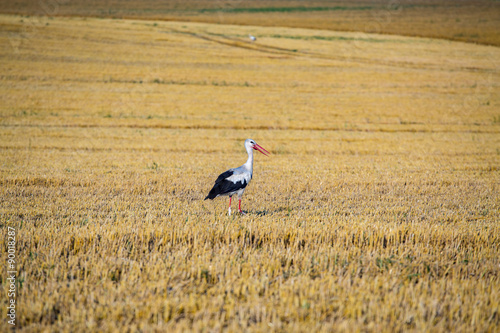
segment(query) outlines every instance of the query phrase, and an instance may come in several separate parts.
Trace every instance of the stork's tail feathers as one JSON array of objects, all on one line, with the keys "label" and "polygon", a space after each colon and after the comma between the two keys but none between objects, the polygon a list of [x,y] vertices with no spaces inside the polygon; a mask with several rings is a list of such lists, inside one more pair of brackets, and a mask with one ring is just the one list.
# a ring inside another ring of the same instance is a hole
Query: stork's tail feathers
[{"label": "stork's tail feathers", "polygon": [[235,183],[225,181],[225,176],[226,178],[228,174],[232,174],[232,172],[229,173],[227,172],[220,175],[215,184],[205,199],[210,199],[212,200],[222,194],[227,193],[231,191],[231,189],[226,187],[229,184],[233,184]]},{"label": "stork's tail feathers", "polygon": [[217,197],[217,195],[213,189],[212,189],[208,195],[206,196],[204,200],[210,199],[212,200]]}]

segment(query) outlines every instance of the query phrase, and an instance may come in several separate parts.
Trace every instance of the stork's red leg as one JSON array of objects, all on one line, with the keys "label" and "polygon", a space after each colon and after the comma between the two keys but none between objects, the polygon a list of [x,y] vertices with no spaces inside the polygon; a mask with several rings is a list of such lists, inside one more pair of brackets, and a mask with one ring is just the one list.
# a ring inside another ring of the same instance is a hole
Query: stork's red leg
[{"label": "stork's red leg", "polygon": [[231,214],[231,204],[232,196],[229,196],[229,207],[228,212],[230,216]]}]

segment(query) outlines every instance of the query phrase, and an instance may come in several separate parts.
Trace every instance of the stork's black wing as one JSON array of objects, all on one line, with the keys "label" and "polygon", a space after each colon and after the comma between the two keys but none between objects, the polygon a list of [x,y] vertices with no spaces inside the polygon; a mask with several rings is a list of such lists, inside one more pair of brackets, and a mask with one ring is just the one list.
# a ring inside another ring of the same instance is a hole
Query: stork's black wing
[{"label": "stork's black wing", "polygon": [[220,174],[215,182],[215,184],[205,199],[213,199],[220,195],[226,194],[232,192],[234,192],[247,186],[247,182],[245,180],[239,181],[235,183],[231,181],[227,180],[227,178],[232,176],[235,172],[233,170],[229,170],[221,174]]},{"label": "stork's black wing", "polygon": [[226,171],[219,175],[215,182],[215,185],[222,182],[226,179],[234,174],[234,171],[230,169],[231,170]]}]

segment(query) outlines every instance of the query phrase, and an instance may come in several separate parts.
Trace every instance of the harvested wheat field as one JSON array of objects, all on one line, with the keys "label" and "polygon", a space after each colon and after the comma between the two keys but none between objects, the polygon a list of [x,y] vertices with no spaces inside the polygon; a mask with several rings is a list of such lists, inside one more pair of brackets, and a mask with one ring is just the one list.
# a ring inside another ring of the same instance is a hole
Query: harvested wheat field
[{"label": "harvested wheat field", "polygon": [[[126,18],[133,19],[186,21],[210,23],[303,28],[343,31],[359,31],[367,33],[377,33],[439,38],[491,45],[500,46],[500,3],[496,0],[315,0],[232,0],[228,1],[216,0],[171,0],[167,1],[147,0],[115,0],[111,1],[93,0],[17,0],[0,2],[0,13],[27,15],[66,16],[84,16],[121,19]],[[36,26],[36,19],[26,17]]]},{"label": "harvested wheat field", "polygon": [[[35,26],[24,16],[4,15],[0,17],[1,96],[0,113],[0,221],[2,257],[2,295],[7,295],[10,287],[7,271],[15,269],[16,328],[24,332],[50,331],[211,332],[371,332],[387,331],[424,332],[496,332],[500,324],[500,48],[434,39],[274,27],[216,25],[197,23],[87,18],[37,17]],[[269,157],[255,155],[254,176],[243,197],[244,216],[227,215],[227,198],[203,201],[218,174],[247,160],[242,141],[251,137],[273,154]],[[8,228],[15,231],[15,265],[7,267]],[[13,297],[1,297],[2,331],[10,327],[7,306]]]}]

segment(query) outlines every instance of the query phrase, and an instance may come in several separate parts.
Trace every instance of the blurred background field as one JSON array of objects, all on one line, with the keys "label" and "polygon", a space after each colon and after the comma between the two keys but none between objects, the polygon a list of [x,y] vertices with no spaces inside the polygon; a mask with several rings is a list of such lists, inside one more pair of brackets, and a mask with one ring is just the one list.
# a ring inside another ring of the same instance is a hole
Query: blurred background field
[{"label": "blurred background field", "polygon": [[[163,21],[148,13],[147,20],[0,15],[1,71],[0,140],[0,225],[17,227],[18,327],[25,331],[156,331],[416,331],[495,331],[500,323],[499,311],[500,229],[499,167],[500,163],[500,50],[495,46],[436,39],[298,28]],[[246,161],[242,140],[251,137],[274,154],[269,158],[256,155],[254,179],[244,195],[243,206],[248,215],[227,217],[227,200],[202,201],[219,173]],[[200,21],[212,18],[226,24],[230,13],[256,19],[249,7],[215,12],[194,2]],[[64,11],[76,3],[59,5],[60,15],[72,14]],[[83,14],[102,16],[96,7]]]},{"label": "blurred background field", "polygon": [[224,1],[220,0],[170,1],[130,1],[116,0],[112,1],[24,0],[0,2],[0,12],[5,13],[29,15],[68,16],[82,16],[184,21],[263,26],[313,28],[340,31],[352,31],[450,39],[500,46],[500,2],[493,0],[463,0],[459,1],[447,0],[443,1],[429,0],[356,0],[352,1],[318,0],[311,1],[289,0],[238,0]]}]

